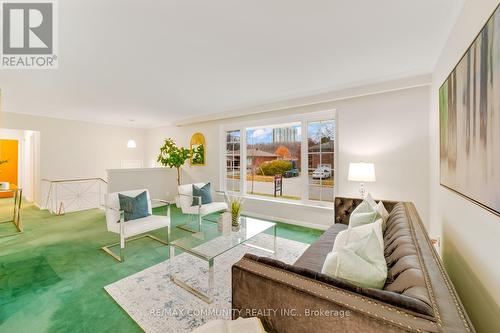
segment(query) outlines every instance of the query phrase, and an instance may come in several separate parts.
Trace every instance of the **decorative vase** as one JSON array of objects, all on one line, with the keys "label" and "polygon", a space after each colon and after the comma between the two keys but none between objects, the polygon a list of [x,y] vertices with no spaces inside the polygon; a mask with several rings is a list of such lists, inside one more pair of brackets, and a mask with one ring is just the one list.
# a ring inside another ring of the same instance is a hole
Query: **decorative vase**
[{"label": "decorative vase", "polygon": [[236,214],[232,214],[232,226],[235,227],[239,226],[240,224],[240,214],[238,213]]},{"label": "decorative vase", "polygon": [[240,197],[234,197],[229,199],[229,211],[231,214],[231,222],[233,227],[233,231],[238,231],[240,227],[240,215],[242,211],[243,203],[244,199]]}]

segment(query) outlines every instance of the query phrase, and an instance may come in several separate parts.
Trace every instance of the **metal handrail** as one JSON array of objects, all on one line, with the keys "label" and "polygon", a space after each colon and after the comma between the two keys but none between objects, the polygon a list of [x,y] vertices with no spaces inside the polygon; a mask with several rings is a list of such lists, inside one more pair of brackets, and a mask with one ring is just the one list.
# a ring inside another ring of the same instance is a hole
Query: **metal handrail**
[{"label": "metal handrail", "polygon": [[91,178],[84,178],[66,179],[57,179],[59,180],[42,179],[42,181],[51,182],[49,183],[67,182],[85,181],[94,180],[100,180],[105,183],[107,184],[108,182],[102,178],[100,177],[95,177]]}]

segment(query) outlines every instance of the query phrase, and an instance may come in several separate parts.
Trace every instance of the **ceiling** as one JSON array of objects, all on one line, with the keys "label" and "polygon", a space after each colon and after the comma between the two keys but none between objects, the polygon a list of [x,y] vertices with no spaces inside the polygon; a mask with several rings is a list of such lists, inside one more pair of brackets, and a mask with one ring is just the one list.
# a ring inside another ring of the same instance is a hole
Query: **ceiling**
[{"label": "ceiling", "polygon": [[397,78],[430,73],[464,0],[421,0],[417,1],[387,0],[301,0],[258,0],[246,1],[224,0],[58,0],[59,66],[58,70],[0,70],[0,83],[5,111],[139,127],[152,127],[188,118],[240,109],[280,100]]}]

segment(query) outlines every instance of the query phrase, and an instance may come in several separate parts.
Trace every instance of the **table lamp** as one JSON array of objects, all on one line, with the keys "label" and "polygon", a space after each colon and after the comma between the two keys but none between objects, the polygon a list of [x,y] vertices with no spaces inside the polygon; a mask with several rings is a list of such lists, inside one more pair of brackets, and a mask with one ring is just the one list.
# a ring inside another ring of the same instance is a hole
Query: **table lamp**
[{"label": "table lamp", "polygon": [[376,178],[375,177],[375,168],[373,163],[368,163],[361,162],[357,163],[349,163],[348,181],[353,181],[360,182],[360,187],[359,191],[363,200],[366,195],[364,187],[364,182],[375,182]]}]

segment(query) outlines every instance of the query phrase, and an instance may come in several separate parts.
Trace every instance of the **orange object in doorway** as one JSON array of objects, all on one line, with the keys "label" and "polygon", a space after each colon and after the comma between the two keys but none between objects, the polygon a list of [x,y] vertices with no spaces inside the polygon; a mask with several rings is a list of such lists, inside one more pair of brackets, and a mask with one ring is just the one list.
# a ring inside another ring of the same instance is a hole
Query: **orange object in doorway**
[{"label": "orange object in doorway", "polygon": [[[18,140],[5,140],[1,139],[0,142],[0,160],[6,160],[7,162],[0,165],[0,182],[8,182],[12,184],[18,185],[18,150],[19,144]],[[0,193],[0,198],[6,198],[14,196],[12,193]]]}]

